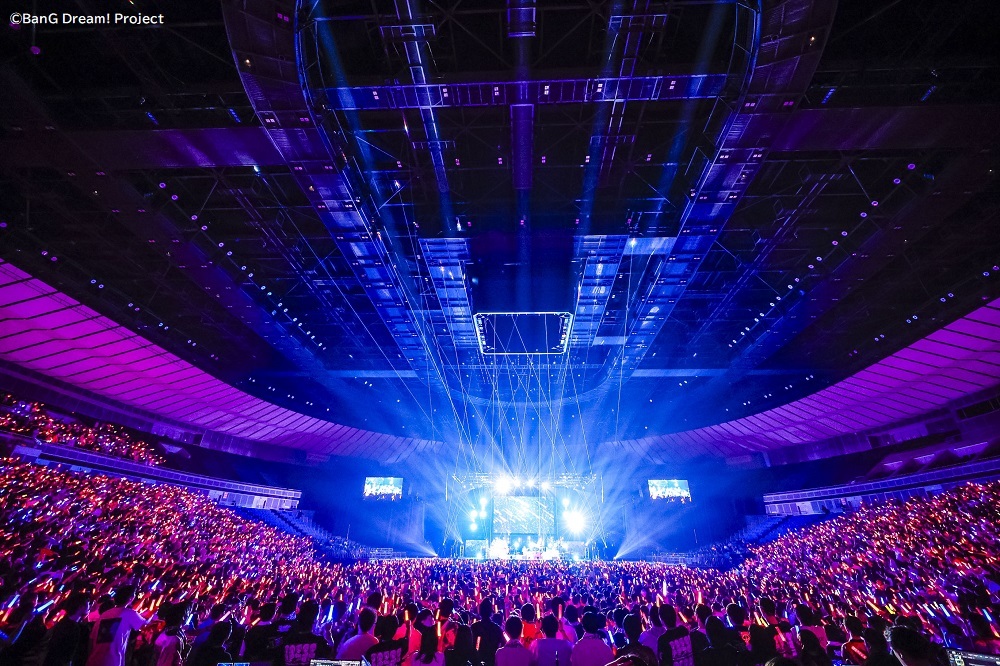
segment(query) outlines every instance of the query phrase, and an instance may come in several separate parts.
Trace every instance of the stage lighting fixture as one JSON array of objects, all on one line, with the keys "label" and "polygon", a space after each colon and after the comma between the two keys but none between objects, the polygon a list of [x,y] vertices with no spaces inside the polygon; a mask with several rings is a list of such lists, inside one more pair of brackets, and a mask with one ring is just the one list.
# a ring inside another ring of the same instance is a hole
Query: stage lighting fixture
[{"label": "stage lighting fixture", "polygon": [[582,511],[575,509],[564,512],[563,517],[563,523],[567,530],[572,534],[577,535],[582,533],[587,528],[587,520]]},{"label": "stage lighting fixture", "polygon": [[478,515],[479,515],[480,518],[485,518],[486,516],[486,511],[484,510],[480,510]]},{"label": "stage lighting fixture", "polygon": [[510,492],[513,482],[509,477],[504,476],[502,477],[498,477],[494,483],[494,489],[497,494],[504,495]]},{"label": "stage lighting fixture", "polygon": [[551,490],[552,486],[550,482],[549,481],[545,481],[540,484],[540,489],[543,491],[547,492]]},{"label": "stage lighting fixture", "polygon": [[477,524],[475,523],[471,523],[469,529],[474,532],[477,531]]},{"label": "stage lighting fixture", "polygon": [[486,497],[481,497],[479,501],[480,507],[485,508],[487,505],[488,501]]},{"label": "stage lighting fixture", "polygon": [[535,486],[535,479],[531,479],[526,482],[527,487],[530,488],[534,488]]},{"label": "stage lighting fixture", "polygon": [[562,501],[562,505],[564,508],[568,508],[569,504],[569,499],[567,498],[563,498]]},{"label": "stage lighting fixture", "polygon": [[522,480],[517,477],[514,477],[513,482],[513,487],[516,488],[520,488],[522,484]]},{"label": "stage lighting fixture", "polygon": [[475,521],[478,516],[478,512],[476,510],[472,510],[470,513],[470,519],[474,521]]}]

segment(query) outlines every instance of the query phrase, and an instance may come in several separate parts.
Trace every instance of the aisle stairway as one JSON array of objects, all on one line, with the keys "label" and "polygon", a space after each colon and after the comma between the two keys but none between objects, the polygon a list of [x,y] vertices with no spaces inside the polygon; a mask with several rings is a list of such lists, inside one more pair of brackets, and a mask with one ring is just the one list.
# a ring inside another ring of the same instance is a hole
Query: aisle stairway
[{"label": "aisle stairway", "polygon": [[390,557],[395,555],[391,549],[381,549],[377,551],[334,534],[316,524],[306,512],[295,510],[280,510],[233,507],[235,511],[245,518],[261,522],[292,535],[308,537],[314,540],[316,548],[334,560],[355,559],[373,557]]},{"label": "aisle stairway", "polygon": [[753,543],[758,544],[762,544],[774,541],[790,531],[802,529],[812,526],[836,517],[836,514],[817,514],[813,515],[793,515],[783,516],[772,526],[761,534]]}]

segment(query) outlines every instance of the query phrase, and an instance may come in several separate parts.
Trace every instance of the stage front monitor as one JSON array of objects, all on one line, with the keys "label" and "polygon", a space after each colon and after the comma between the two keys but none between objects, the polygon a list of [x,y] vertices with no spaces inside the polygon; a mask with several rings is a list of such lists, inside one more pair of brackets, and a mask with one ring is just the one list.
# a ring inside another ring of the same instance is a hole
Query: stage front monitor
[{"label": "stage front monitor", "polygon": [[377,499],[387,499],[392,500],[401,499],[402,493],[403,479],[396,477],[366,477],[363,493],[364,498]]},{"label": "stage front monitor", "polygon": [[671,479],[667,480],[657,480],[649,479],[648,484],[650,499],[655,500],[669,500],[685,502],[691,501],[691,496],[688,481],[684,480]]},{"label": "stage front monitor", "polygon": [[946,650],[949,666],[1000,666],[1000,655],[993,655],[961,651],[952,649]]},{"label": "stage front monitor", "polygon": [[549,536],[555,533],[554,499],[550,497],[526,496],[501,496],[493,498],[494,512],[493,535],[525,534]]}]

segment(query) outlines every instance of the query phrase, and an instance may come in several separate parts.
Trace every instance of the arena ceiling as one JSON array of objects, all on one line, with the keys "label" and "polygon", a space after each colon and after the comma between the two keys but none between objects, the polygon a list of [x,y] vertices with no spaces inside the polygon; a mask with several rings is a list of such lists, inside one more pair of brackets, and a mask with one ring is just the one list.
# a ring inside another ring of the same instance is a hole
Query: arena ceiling
[{"label": "arena ceiling", "polygon": [[[816,440],[831,429],[755,439],[740,429],[697,443],[712,427],[772,413],[882,362],[1000,296],[997,167],[999,70],[992,48],[1000,10],[993,3],[770,1],[487,2],[159,2],[135,0],[135,11],[166,14],[165,28],[91,30],[66,25],[4,30],[0,107],[0,255],[7,263],[241,393],[346,429],[390,435],[393,447],[372,436],[344,452],[397,459],[406,442],[445,442],[461,465],[585,464],[603,442],[624,442],[636,452],[731,455]],[[571,326],[506,325],[503,356],[482,345],[481,314],[546,311]],[[565,354],[526,353],[563,344]],[[957,391],[983,388],[980,376]]]}]

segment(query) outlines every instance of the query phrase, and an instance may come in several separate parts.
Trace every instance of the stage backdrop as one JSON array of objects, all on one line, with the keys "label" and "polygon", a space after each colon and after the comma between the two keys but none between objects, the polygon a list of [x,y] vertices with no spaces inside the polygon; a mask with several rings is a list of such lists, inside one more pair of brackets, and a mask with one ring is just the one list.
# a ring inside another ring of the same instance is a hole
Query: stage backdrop
[{"label": "stage backdrop", "polygon": [[552,497],[542,496],[499,496],[494,498],[494,512],[493,535],[498,536],[516,534],[551,536],[555,531],[554,506]]}]

